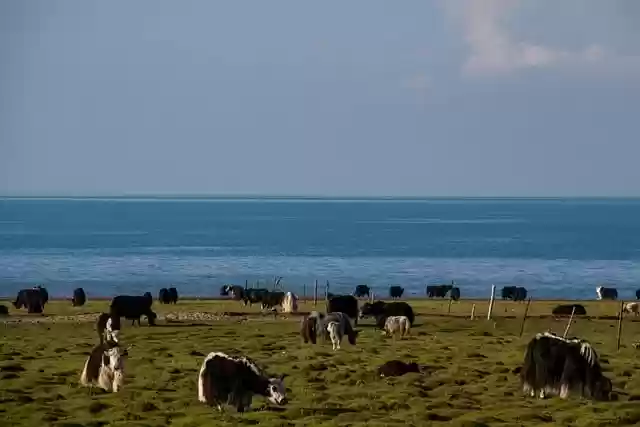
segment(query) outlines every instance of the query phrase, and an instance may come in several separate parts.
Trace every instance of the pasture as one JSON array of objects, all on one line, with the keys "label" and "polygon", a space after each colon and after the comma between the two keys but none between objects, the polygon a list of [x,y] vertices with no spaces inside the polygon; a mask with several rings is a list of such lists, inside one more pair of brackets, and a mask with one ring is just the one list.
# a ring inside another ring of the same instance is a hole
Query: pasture
[{"label": "pasture", "polygon": [[[640,424],[640,351],[631,346],[639,338],[640,324],[631,317],[625,318],[621,351],[616,351],[616,315],[620,302],[584,302],[589,318],[577,317],[569,334],[589,340],[600,355],[607,376],[613,380],[617,401],[594,403],[573,398],[566,401],[554,398],[542,401],[522,396],[518,378],[512,371],[521,364],[525,346],[535,333],[550,330],[562,335],[568,319],[555,319],[549,315],[556,302],[533,301],[523,335],[520,339],[520,318],[526,304],[496,301],[493,321],[486,320],[488,302],[463,300],[452,304],[449,317],[447,300],[409,300],[418,316],[409,338],[394,341],[373,328],[373,318],[360,321],[357,347],[344,342],[340,351],[332,352],[330,343],[304,346],[299,335],[300,315],[261,315],[257,307],[247,308],[235,301],[181,301],[176,305],[153,304],[158,315],[158,327],[134,326],[123,320],[122,342],[131,346],[123,392],[112,394],[80,387],[78,381],[86,356],[97,340],[94,318],[108,307],[108,301],[90,301],[86,306],[75,308],[66,300],[47,303],[44,316],[27,314],[10,307],[10,316],[0,320],[0,426],[200,426],[204,425],[325,426],[512,426],[619,426]],[[254,399],[251,413],[237,414],[229,408],[222,414],[197,402],[197,374],[205,354],[213,351],[247,355],[272,374],[288,373],[289,403],[285,408],[270,408],[258,395]],[[424,373],[384,379],[376,376],[375,367],[391,359],[416,362],[425,367]],[[315,309],[310,302],[300,303],[301,313]],[[476,303],[476,320],[469,320],[472,303]],[[324,301],[316,309],[324,310]]]}]

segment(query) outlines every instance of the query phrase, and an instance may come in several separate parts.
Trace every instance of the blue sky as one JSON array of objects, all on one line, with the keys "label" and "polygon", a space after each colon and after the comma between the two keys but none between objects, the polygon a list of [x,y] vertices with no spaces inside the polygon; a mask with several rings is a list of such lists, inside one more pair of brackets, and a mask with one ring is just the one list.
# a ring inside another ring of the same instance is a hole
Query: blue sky
[{"label": "blue sky", "polygon": [[635,0],[501,0],[300,2],[296,1],[150,1],[31,0],[0,3],[0,194],[112,195],[150,193],[491,196],[640,195],[640,137],[640,3]]}]

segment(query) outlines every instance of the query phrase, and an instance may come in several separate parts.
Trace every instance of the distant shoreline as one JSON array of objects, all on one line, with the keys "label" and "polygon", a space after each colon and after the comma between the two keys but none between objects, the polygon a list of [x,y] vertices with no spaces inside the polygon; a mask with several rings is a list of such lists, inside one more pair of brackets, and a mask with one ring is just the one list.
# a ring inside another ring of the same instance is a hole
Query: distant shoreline
[{"label": "distant shoreline", "polygon": [[407,201],[512,201],[532,202],[557,201],[629,201],[640,200],[640,196],[354,196],[290,195],[217,195],[161,194],[157,195],[149,194],[129,195],[14,195],[0,195],[0,200],[44,200],[62,201],[66,200],[75,201],[320,201],[324,202],[341,201],[350,202],[369,201],[398,202]]}]

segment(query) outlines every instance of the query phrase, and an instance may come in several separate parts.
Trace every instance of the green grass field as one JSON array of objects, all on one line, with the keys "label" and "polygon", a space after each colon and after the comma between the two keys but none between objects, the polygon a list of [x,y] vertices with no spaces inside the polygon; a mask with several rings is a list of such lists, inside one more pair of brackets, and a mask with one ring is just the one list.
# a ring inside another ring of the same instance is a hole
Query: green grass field
[{"label": "green grass field", "polygon": [[[14,310],[0,324],[0,426],[205,426],[263,425],[268,426],[308,425],[441,426],[616,426],[640,424],[640,351],[632,347],[640,331],[640,323],[629,317],[623,323],[622,348],[616,352],[617,302],[584,302],[590,318],[576,318],[569,335],[590,340],[601,357],[606,373],[612,380],[618,401],[594,403],[575,398],[565,401],[555,398],[539,401],[522,396],[517,376],[511,371],[521,364],[526,344],[535,333],[549,330],[562,334],[568,320],[548,317],[554,302],[532,302],[522,339],[519,335],[521,318],[525,304],[497,301],[492,321],[486,321],[487,301],[461,301],[452,305],[449,317],[447,301],[410,300],[418,316],[409,338],[394,341],[373,328],[371,318],[361,323],[357,347],[350,346],[345,339],[342,350],[333,353],[330,343],[304,346],[299,335],[299,316],[264,316],[233,301],[180,301],[177,306],[153,305],[160,316],[157,327],[123,325],[121,339],[132,346],[126,368],[127,379],[121,393],[108,394],[80,387],[77,381],[90,348],[97,342],[93,318],[108,307],[107,301],[94,301],[78,309],[63,301],[47,304],[45,316],[30,315]],[[289,404],[279,411],[269,407],[263,398],[255,396],[251,412],[239,415],[229,408],[222,414],[197,401],[197,373],[205,355],[212,351],[246,354],[273,374],[288,373]],[[426,372],[389,379],[379,378],[374,371],[378,365],[394,358],[426,365]],[[313,310],[313,303],[301,303],[300,311]],[[478,319],[468,319],[474,302]]]}]

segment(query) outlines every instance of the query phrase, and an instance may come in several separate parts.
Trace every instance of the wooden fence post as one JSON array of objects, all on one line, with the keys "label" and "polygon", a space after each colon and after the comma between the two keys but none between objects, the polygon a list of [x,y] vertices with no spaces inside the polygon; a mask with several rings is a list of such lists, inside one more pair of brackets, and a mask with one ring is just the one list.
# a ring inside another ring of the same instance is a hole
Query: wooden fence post
[{"label": "wooden fence post", "polygon": [[620,347],[621,341],[622,323],[624,315],[624,301],[621,301],[618,321],[617,336],[617,351],[619,351]]},{"label": "wooden fence post", "polygon": [[375,296],[375,292],[371,291],[370,296],[370,300],[372,304],[374,301]]},{"label": "wooden fence post", "polygon": [[249,289],[248,288],[248,280],[249,279],[245,280],[245,290]]},{"label": "wooden fence post", "polygon": [[529,297],[527,304],[525,308],[524,314],[522,319],[520,329],[519,336],[522,337],[525,325],[530,304],[531,304],[531,297]]},{"label": "wooden fence post", "polygon": [[471,316],[470,320],[475,320],[475,313],[476,305],[475,302],[472,306]]},{"label": "wooden fence post", "polygon": [[565,339],[568,334],[569,330],[573,320],[573,317],[575,313],[575,305],[574,305],[570,316],[569,321],[564,332],[563,337]]},{"label": "wooden fence post", "polygon": [[329,294],[330,284],[328,280],[326,281],[325,290],[325,301],[328,301],[329,297]]},{"label": "wooden fence post", "polygon": [[496,286],[494,285],[492,285],[491,294],[489,305],[488,313],[487,316],[487,320],[490,320],[492,315],[493,305],[494,305],[495,293]]},{"label": "wooden fence post", "polygon": [[303,284],[303,300],[306,300],[306,284]]},{"label": "wooden fence post", "polygon": [[448,309],[447,314],[450,314],[451,310],[452,302],[454,300],[450,299],[449,298]]},{"label": "wooden fence post", "polygon": [[316,278],[315,282],[314,293],[314,307],[317,306],[318,288],[318,281]]}]

